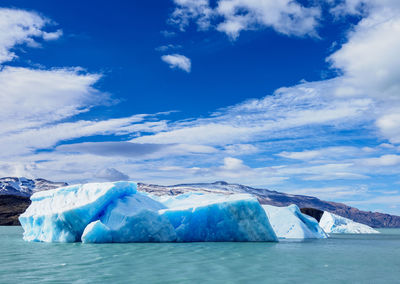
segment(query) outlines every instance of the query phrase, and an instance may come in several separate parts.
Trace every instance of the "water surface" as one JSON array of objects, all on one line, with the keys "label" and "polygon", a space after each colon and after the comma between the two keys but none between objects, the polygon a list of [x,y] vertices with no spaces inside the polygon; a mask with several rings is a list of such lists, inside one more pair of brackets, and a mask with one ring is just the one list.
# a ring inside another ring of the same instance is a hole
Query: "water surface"
[{"label": "water surface", "polygon": [[232,283],[400,283],[400,229],[383,229],[379,235],[335,235],[326,240],[294,241],[285,241],[278,243],[175,243],[153,244],[83,244],[79,243],[67,244],[32,243],[22,241],[22,227],[0,227],[0,283],[105,283],[199,283],[203,282]]}]

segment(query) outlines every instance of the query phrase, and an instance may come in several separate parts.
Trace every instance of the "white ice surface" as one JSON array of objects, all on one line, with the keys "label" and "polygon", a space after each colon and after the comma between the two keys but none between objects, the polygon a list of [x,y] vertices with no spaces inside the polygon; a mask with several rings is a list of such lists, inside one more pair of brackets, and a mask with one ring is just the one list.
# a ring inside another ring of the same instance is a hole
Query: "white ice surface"
[{"label": "white ice surface", "polygon": [[117,200],[125,196],[135,194],[136,190],[136,183],[130,182],[116,182],[112,183],[91,183],[80,185],[74,185],[36,193],[31,196],[32,203],[27,209],[19,218],[21,224],[24,230],[24,239],[28,241],[61,242],[71,242],[80,241],[82,233],[89,223],[98,219],[105,207],[109,205],[112,201]]},{"label": "white ice surface", "polygon": [[326,211],[324,211],[319,223],[322,228],[323,228],[325,232],[329,233],[350,234],[372,234],[379,233],[378,231],[364,224],[358,223],[346,218],[337,215]]},{"label": "white ice surface", "polygon": [[317,221],[313,218],[304,214],[302,214],[300,210],[296,205],[293,204],[287,207],[279,207],[268,205],[262,205],[268,216],[271,224],[278,238],[285,239],[297,239],[320,238],[327,238],[327,234],[322,230]]}]

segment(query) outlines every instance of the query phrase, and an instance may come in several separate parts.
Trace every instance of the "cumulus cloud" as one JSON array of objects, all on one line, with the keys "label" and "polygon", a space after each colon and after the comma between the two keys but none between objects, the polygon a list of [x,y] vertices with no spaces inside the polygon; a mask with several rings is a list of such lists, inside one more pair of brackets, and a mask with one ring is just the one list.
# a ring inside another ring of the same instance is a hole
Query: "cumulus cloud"
[{"label": "cumulus cloud", "polygon": [[57,39],[62,35],[62,31],[58,30],[54,32],[48,32],[43,30],[44,26],[51,24],[51,21],[41,16],[34,12],[30,12],[22,10],[14,9],[0,8],[0,63],[12,60],[17,57],[16,53],[11,50],[15,45],[26,44],[33,47],[39,45],[36,39],[51,40]]},{"label": "cumulus cloud", "polygon": [[388,113],[384,113],[377,119],[376,124],[379,129],[384,137],[386,137],[393,143],[399,144],[400,142],[400,114],[397,113],[397,111],[400,111],[400,108],[394,108],[394,109],[390,107],[391,108],[387,108],[391,111]]},{"label": "cumulus cloud", "polygon": [[337,96],[353,97],[358,96],[374,98],[375,102],[375,124],[381,132],[382,136],[394,143],[399,143],[400,139],[400,121],[398,115],[400,108],[400,80],[400,60],[397,54],[400,47],[400,38],[393,35],[400,34],[400,5],[398,1],[387,0],[379,1],[368,0],[370,1],[355,1],[352,5],[355,7],[368,7],[368,14],[349,32],[347,41],[334,53],[327,58],[334,68],[339,69],[343,74],[341,84],[337,86],[336,91]]},{"label": "cumulus cloud", "polygon": [[220,0],[216,9],[217,15],[224,17],[223,21],[217,24],[217,30],[226,33],[230,38],[235,39],[238,37],[241,31],[255,29],[260,27],[270,27],[282,34],[298,36],[310,35],[314,36],[317,34],[315,30],[318,24],[318,19],[320,16],[320,9],[317,7],[305,7],[295,1],[287,0],[282,1],[266,0]]},{"label": "cumulus cloud", "polygon": [[307,35],[316,36],[316,29],[321,12],[319,7],[306,7],[295,1],[287,0],[280,1],[268,0],[220,0],[216,2],[216,6],[212,8],[208,0],[175,0],[176,7],[169,21],[179,26],[182,31],[189,25],[191,21],[195,22],[200,30],[205,30],[214,27],[219,31],[225,33],[232,39],[237,39],[241,31],[257,29],[267,27],[272,28],[278,32],[286,35],[303,36]]},{"label": "cumulus cloud", "polygon": [[183,55],[177,54],[171,54],[167,55],[163,55],[161,58],[162,60],[168,64],[171,69],[173,69],[177,68],[187,72],[188,73],[190,73],[191,69],[191,60],[187,57]]}]

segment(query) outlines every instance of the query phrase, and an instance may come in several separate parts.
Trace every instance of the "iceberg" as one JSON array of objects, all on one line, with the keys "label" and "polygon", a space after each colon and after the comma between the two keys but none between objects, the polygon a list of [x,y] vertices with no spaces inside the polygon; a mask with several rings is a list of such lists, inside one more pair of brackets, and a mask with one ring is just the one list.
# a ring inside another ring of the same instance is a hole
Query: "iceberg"
[{"label": "iceberg", "polygon": [[160,214],[168,219],[174,228],[177,235],[177,241],[251,241],[277,241],[276,235],[271,225],[265,212],[255,197],[248,194],[207,194],[194,192],[190,192],[176,196],[165,196],[158,199],[168,208],[160,210]]},{"label": "iceberg", "polygon": [[292,205],[285,207],[279,207],[268,205],[262,205],[277,236],[281,239],[318,239],[327,238],[327,235],[314,218],[301,213],[300,209],[296,205],[292,204]]},{"label": "iceberg", "polygon": [[328,233],[349,234],[375,234],[380,232],[364,224],[358,223],[346,218],[337,215],[326,211],[324,211],[319,223],[323,230]]},{"label": "iceberg", "polygon": [[274,241],[278,240],[265,212],[256,198],[248,194],[225,194],[188,192],[184,194],[173,196],[166,195],[158,196],[143,192],[137,191],[136,183],[130,182],[116,182],[112,183],[97,183],[69,186],[33,194],[31,198],[32,202],[28,209],[19,218],[24,231],[23,239],[27,241],[100,243],[117,242],[183,242],[206,241]]},{"label": "iceberg", "polygon": [[129,182],[117,182],[113,183],[93,183],[81,185],[75,185],[34,193],[31,197],[32,203],[22,215],[20,215],[19,220],[24,230],[23,239],[29,241],[58,242],[75,242],[80,241],[80,238],[86,226],[93,221],[97,220],[102,213],[103,209],[113,201],[136,192],[136,184]]}]

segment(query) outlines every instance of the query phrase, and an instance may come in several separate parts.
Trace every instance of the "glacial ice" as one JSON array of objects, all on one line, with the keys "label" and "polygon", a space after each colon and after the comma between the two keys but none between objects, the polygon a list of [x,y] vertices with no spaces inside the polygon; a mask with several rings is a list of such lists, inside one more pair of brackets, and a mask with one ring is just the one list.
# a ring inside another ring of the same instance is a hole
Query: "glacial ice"
[{"label": "glacial ice", "polygon": [[325,211],[322,216],[319,223],[323,230],[327,233],[350,234],[373,234],[380,232],[366,225],[352,221],[352,220],[345,218],[329,212]]},{"label": "glacial ice", "polygon": [[276,235],[265,212],[255,197],[247,194],[229,194],[201,193],[191,192],[175,196],[156,196],[146,193],[137,191],[135,182],[117,182],[113,183],[98,183],[70,186],[37,193],[31,196],[32,204],[19,218],[24,230],[24,239],[28,241],[59,242],[75,242],[80,241],[88,243],[117,242],[170,242],[215,241],[277,241]]},{"label": "glacial ice", "polygon": [[122,197],[136,193],[136,184],[131,182],[116,182],[114,183],[94,183],[79,185],[75,185],[34,193],[31,197],[32,203],[22,215],[20,215],[19,220],[24,230],[24,239],[28,241],[59,242],[73,242],[80,241],[80,238],[86,226],[91,222],[97,220],[102,213],[105,207],[109,205],[112,201],[117,200]]},{"label": "glacial ice", "polygon": [[292,205],[285,207],[279,207],[268,205],[261,205],[266,212],[270,222],[278,238],[283,239],[288,239],[327,238],[327,234],[321,228],[318,223],[314,218],[301,213],[300,209],[296,205],[292,204]]},{"label": "glacial ice", "polygon": [[247,194],[235,194],[231,195],[221,194],[208,194],[191,192],[175,196],[162,196],[159,201],[165,205],[167,209],[160,210],[160,214],[168,219],[174,228],[177,235],[177,241],[277,241],[276,235],[264,211],[258,201],[254,196]]},{"label": "glacial ice", "polygon": [[170,222],[163,216],[159,214],[159,210],[165,208],[162,204],[139,192],[135,194],[116,200],[108,205],[100,219],[90,223],[83,233],[82,238],[82,242],[88,243],[107,242],[169,242],[176,241],[176,234]]}]

